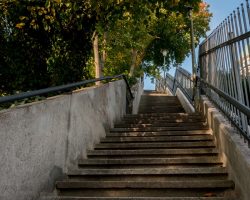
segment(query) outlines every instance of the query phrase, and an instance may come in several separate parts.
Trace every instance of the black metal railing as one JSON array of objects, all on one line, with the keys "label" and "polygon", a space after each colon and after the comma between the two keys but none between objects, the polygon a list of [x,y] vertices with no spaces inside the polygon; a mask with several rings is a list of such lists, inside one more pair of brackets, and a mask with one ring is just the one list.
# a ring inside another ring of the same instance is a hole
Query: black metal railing
[{"label": "black metal railing", "polygon": [[199,62],[201,81],[201,89],[239,129],[241,134],[250,143],[250,130],[249,126],[250,122],[250,57],[250,8],[247,0],[245,4],[241,4],[241,6],[222,22],[200,46],[199,51]]},{"label": "black metal railing", "polygon": [[176,69],[174,81],[174,86],[173,90],[175,94],[178,87],[185,95],[188,99],[191,104],[193,104],[193,82],[192,77],[190,73],[184,69],[180,67],[179,67]]},{"label": "black metal railing", "polygon": [[166,79],[165,79],[162,77],[159,78],[156,83],[156,90],[159,91],[166,91],[166,88],[168,88],[174,96],[176,93],[178,87],[184,94],[192,105],[193,103],[193,82],[192,77],[190,73],[184,69],[180,67],[178,67],[177,69],[176,67],[175,75],[174,77],[168,73],[166,75]]},{"label": "black metal railing", "polygon": [[156,81],[156,91],[166,93],[167,91],[167,87],[171,93],[174,94],[173,91],[174,81],[174,77],[173,77],[169,74],[167,73],[165,78],[161,77],[159,77]]},{"label": "black metal railing", "polygon": [[127,108],[127,112],[130,112],[132,103],[132,101],[134,98],[130,88],[129,84],[125,75],[117,75],[115,76],[111,76],[103,77],[96,79],[82,81],[65,85],[58,86],[52,87],[47,88],[33,91],[25,92],[22,93],[9,96],[0,97],[0,104],[8,103],[33,97],[40,96],[52,93],[63,92],[68,92],[78,87],[86,86],[88,84],[95,83],[101,81],[107,81],[111,82],[111,81],[119,79],[123,79],[125,82],[127,90],[126,94]]}]

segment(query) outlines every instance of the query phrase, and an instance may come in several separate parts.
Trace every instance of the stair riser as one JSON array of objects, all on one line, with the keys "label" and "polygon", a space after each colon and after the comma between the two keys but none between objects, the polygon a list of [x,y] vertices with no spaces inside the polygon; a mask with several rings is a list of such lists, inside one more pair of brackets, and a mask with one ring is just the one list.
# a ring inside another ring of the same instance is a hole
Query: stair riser
[{"label": "stair riser", "polygon": [[191,127],[198,126],[202,127],[203,126],[207,126],[205,125],[207,124],[198,122],[194,123],[193,122],[189,123],[185,123],[181,122],[183,123],[162,123],[146,124],[141,123],[139,124],[117,124],[113,127],[118,128],[143,128],[160,127]]},{"label": "stair riser", "polygon": [[160,100],[156,98],[152,98],[154,99],[141,99],[140,104],[140,106],[144,106],[149,105],[155,106],[160,104],[161,105],[181,105],[181,104],[178,100],[174,99],[171,100],[161,99]]},{"label": "stair riser", "polygon": [[153,181],[157,182],[164,181],[177,181],[175,180],[182,181],[203,181],[204,179],[209,181],[210,180],[226,180],[228,175],[224,174],[220,174],[202,175],[193,174],[187,175],[175,175],[170,176],[162,175],[143,175],[145,176],[139,175],[122,175],[116,174],[118,175],[109,175],[111,176],[103,175],[79,175],[69,176],[69,179],[75,180],[88,181],[146,181],[144,182]]},{"label": "stair riser", "polygon": [[162,117],[144,117],[136,118],[130,117],[132,118],[125,118],[118,124],[139,124],[137,123],[145,124],[152,123],[150,124],[161,123],[194,123],[198,122],[203,123],[201,122],[206,122],[206,120],[201,118],[195,118],[189,119],[173,117],[174,118]]},{"label": "stair riser", "polygon": [[174,131],[184,131],[201,130],[208,130],[208,127],[202,126],[198,127],[200,126],[186,126],[184,127],[158,127],[160,128],[153,127],[149,128],[151,127],[145,128],[114,128],[109,131],[112,132],[146,132],[169,131],[173,130]]},{"label": "stair riser", "polygon": [[180,142],[180,141],[184,142],[201,141],[213,141],[213,138],[209,137],[201,136],[190,137],[186,136],[163,136],[159,137],[142,137],[144,138],[136,137],[109,137],[102,139],[101,140],[102,143],[114,143],[137,142],[173,142]]},{"label": "stair riser", "polygon": [[181,149],[172,149],[168,150],[164,149],[160,149],[152,150],[153,149],[147,150],[91,150],[87,151],[87,154],[90,155],[169,155],[174,154],[172,155],[179,154],[195,154],[214,153],[218,153],[217,149],[213,148],[208,149],[204,149],[200,148],[202,149],[189,149],[185,150]]},{"label": "stair riser", "polygon": [[177,110],[179,109],[184,110],[182,106],[180,105],[170,105],[166,106],[149,106],[141,107],[140,105],[139,110],[140,111],[144,110],[142,111],[155,110],[172,110],[176,109]]},{"label": "stair riser", "polygon": [[107,136],[110,137],[145,137],[162,136],[188,136],[205,135],[212,135],[212,133],[211,131],[207,131],[203,130],[204,131],[198,130],[200,131],[170,131],[152,132],[126,132],[120,133],[122,132],[112,133],[107,133]]},{"label": "stair riser", "polygon": [[167,155],[89,155],[88,158],[93,159],[127,159],[131,158],[133,159],[148,158],[146,159],[157,158],[161,159],[170,158],[176,158],[189,157],[191,156],[195,158],[199,158],[205,156],[218,156],[218,154],[214,153],[205,153],[203,154],[185,154]]},{"label": "stair riser", "polygon": [[152,113],[150,114],[128,114],[124,116],[124,119],[128,118],[129,119],[136,119],[145,118],[152,119],[157,118],[155,119],[163,118],[170,119],[172,118],[177,119],[175,118],[182,119],[198,119],[203,117],[199,114],[195,114],[181,113]]},{"label": "stair riser", "polygon": [[155,142],[143,143],[126,143],[122,144],[118,143],[108,143],[110,144],[105,143],[101,143],[95,146],[96,149],[108,148],[123,149],[148,149],[155,148],[153,149],[166,148],[171,148],[169,149],[176,148],[196,148],[203,147],[201,148],[215,147],[215,145],[213,141],[203,141],[185,142],[186,143],[180,142],[176,142],[170,141],[172,142],[168,142],[162,143],[158,142],[154,143]]},{"label": "stair riser", "polygon": [[209,193],[210,195],[212,190],[215,196],[224,196],[224,189],[220,189],[210,188],[208,189],[192,189],[194,190],[188,189],[82,189],[78,190],[76,189],[60,190],[59,189],[58,194],[64,196],[73,196],[94,197],[114,197],[112,196],[119,197],[166,197],[164,196],[173,197],[196,197],[203,196]]},{"label": "stair riser", "polygon": [[205,168],[203,169],[210,167],[222,167],[222,163],[196,163],[192,164],[188,163],[190,164],[148,164],[150,165],[144,164],[140,165],[136,164],[132,164],[114,165],[104,165],[106,164],[100,165],[86,165],[80,164],[77,166],[81,169],[90,169],[88,168],[100,170],[108,168],[111,169],[131,169],[131,168],[135,169],[139,169],[143,168],[150,169],[154,168],[155,169],[159,169],[164,167],[165,169],[184,168]]},{"label": "stair riser", "polygon": [[[48,197],[40,197],[40,199],[38,200],[232,200],[232,198],[216,197],[68,197],[66,196],[62,197],[58,197],[50,196]],[[210,192],[209,194],[211,194]]]},{"label": "stair riser", "polygon": [[198,122],[202,123],[207,121],[204,119],[199,118],[189,119],[181,119],[165,118],[166,119],[156,118],[149,119],[147,118],[142,119],[130,118],[125,118],[118,124],[137,124],[139,123],[144,124],[153,123],[151,124],[162,123],[192,123],[192,122],[194,123]]},{"label": "stair riser", "polygon": [[150,159],[110,159],[106,160],[100,159],[90,159],[79,162],[79,165],[84,166],[90,165],[94,166],[99,165],[103,166],[106,165],[131,165],[131,166],[135,165],[139,165],[143,166],[144,165],[148,166],[153,165],[182,165],[186,166],[194,164],[203,165],[217,164],[221,163],[216,156],[214,157],[211,156],[207,157],[203,156],[205,157],[200,158],[196,158],[190,157],[186,158],[180,157],[182,158],[156,159],[158,158]]},{"label": "stair riser", "polygon": [[157,109],[143,110],[139,110],[139,113],[173,113],[180,112],[184,112],[184,110],[179,108],[180,109],[174,109],[176,108],[172,109]]}]

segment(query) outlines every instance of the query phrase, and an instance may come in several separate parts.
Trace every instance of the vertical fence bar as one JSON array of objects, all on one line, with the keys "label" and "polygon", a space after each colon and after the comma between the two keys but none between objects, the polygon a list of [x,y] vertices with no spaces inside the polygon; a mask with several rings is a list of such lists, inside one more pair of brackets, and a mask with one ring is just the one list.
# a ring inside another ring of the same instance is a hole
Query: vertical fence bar
[{"label": "vertical fence bar", "polygon": [[246,7],[243,3],[225,19],[202,43],[199,48],[199,64],[201,71],[201,77],[203,81],[210,83],[213,87],[207,87],[202,84],[202,91],[214,101],[219,107],[233,122],[237,126],[244,138],[248,139],[250,146],[250,135],[249,128],[250,120],[247,113],[227,99],[222,94],[217,92],[216,88],[233,98],[237,99],[240,104],[249,107],[250,105],[250,8],[248,0],[246,0]]}]

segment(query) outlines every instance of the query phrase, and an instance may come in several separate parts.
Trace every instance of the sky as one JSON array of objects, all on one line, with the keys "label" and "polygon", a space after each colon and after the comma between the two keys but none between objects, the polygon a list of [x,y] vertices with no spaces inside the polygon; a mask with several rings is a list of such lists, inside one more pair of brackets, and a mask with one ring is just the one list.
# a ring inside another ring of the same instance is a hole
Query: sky
[{"label": "sky", "polygon": [[[230,15],[233,11],[234,10],[242,4],[240,3],[245,3],[246,0],[205,0],[210,6],[210,12],[214,13],[210,23],[210,30],[207,34],[208,36],[211,32],[211,31],[215,29],[226,17]],[[186,58],[184,62],[181,67],[185,69],[190,72],[192,71],[191,56],[187,58]],[[144,83],[144,89],[152,90],[156,89],[155,88],[154,84],[152,84],[150,78],[145,78]],[[169,72],[170,74],[174,75],[174,70],[172,67]],[[197,57],[197,49],[196,51],[196,59]],[[202,41],[203,40],[199,41],[202,42]]]}]

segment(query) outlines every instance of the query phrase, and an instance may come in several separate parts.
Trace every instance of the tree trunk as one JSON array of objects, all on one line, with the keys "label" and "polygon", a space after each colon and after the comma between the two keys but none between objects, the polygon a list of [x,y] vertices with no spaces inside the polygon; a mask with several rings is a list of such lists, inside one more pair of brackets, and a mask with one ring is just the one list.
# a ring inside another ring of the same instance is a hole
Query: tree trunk
[{"label": "tree trunk", "polygon": [[103,49],[101,63],[101,67],[102,73],[104,69],[107,56],[106,45],[107,47],[107,40],[108,34],[105,30],[103,37]]},{"label": "tree trunk", "polygon": [[137,51],[134,47],[132,50],[132,60],[130,70],[129,76],[133,76],[135,67],[136,65]]},{"label": "tree trunk", "polygon": [[[93,48],[94,56],[95,72],[95,78],[100,78],[101,76],[100,61],[99,54],[98,39],[98,33],[95,31],[93,34]],[[95,83],[97,84],[95,85],[100,85],[100,81],[99,81]]]}]

